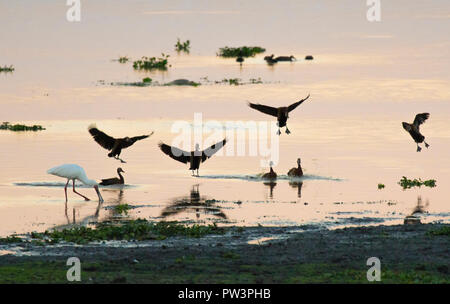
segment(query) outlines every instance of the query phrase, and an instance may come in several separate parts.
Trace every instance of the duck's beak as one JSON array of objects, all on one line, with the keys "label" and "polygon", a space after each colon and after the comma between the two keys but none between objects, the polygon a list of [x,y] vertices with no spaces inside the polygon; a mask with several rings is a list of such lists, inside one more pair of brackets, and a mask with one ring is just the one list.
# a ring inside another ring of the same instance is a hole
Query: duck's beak
[{"label": "duck's beak", "polygon": [[100,204],[101,203],[105,202],[104,201],[98,188],[98,185],[95,185],[94,188],[98,196]]}]

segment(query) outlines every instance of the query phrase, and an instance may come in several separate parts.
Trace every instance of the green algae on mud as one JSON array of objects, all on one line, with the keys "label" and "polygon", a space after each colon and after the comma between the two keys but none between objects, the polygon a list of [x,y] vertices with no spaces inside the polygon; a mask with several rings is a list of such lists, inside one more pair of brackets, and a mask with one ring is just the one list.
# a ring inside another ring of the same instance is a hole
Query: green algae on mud
[{"label": "green algae on mud", "polygon": [[[190,238],[198,238],[210,234],[221,234],[225,232],[225,228],[218,227],[214,224],[205,226],[195,224],[191,226],[186,225],[175,222],[158,222],[156,223],[141,219],[125,221],[119,224],[100,223],[94,228],[84,227],[84,226],[68,228],[61,230],[44,231],[43,233],[33,232],[29,234],[30,242],[34,242],[52,244],[62,242],[69,242],[79,244],[86,244],[90,242],[118,240],[134,241],[157,240],[162,240],[174,236],[182,236]],[[16,235],[12,235],[5,238],[0,239],[0,244],[19,243],[27,242]],[[121,209],[123,213],[125,209]]]},{"label": "green algae on mud", "polygon": [[409,179],[405,176],[403,176],[401,180],[397,183],[404,189],[402,190],[409,189],[415,187],[420,187],[423,185],[427,187],[433,188],[436,187],[436,180],[432,179],[423,181],[419,178],[420,179],[415,179],[413,180]]}]

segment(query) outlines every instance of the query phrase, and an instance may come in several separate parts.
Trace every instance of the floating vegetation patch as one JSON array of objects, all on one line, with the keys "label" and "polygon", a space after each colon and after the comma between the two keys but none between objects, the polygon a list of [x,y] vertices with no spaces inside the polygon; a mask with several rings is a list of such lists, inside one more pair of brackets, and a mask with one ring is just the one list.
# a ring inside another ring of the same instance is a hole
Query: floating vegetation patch
[{"label": "floating vegetation patch", "polygon": [[120,204],[114,207],[114,211],[118,214],[124,214],[128,215],[128,211],[133,207],[128,204]]},{"label": "floating vegetation patch", "polygon": [[220,48],[218,54],[217,52],[217,56],[226,57],[224,58],[243,57],[252,57],[256,55],[257,54],[262,53],[266,51],[264,48],[256,46],[248,47],[249,46],[238,47],[234,48],[225,46],[227,47]]},{"label": "floating vegetation patch", "polygon": [[120,56],[122,57],[118,57],[120,58],[116,60],[120,63],[125,63],[129,61],[131,59],[126,56]]},{"label": "floating vegetation patch", "polygon": [[171,55],[166,55],[162,52],[162,57],[157,58],[155,57],[146,57],[144,56],[139,60],[133,62],[133,68],[137,70],[150,70],[155,69],[166,70],[166,68],[171,66],[168,64],[168,59]]},{"label": "floating vegetation patch", "polygon": [[423,181],[419,178],[420,179],[416,179],[412,180],[407,178],[408,177],[403,176],[401,180],[397,183],[405,190],[405,189],[409,189],[415,187],[420,187],[423,185],[431,188],[436,187],[436,180],[432,179]]},{"label": "floating vegetation patch", "polygon": [[380,190],[385,188],[385,185],[381,183],[378,184],[378,189]]},{"label": "floating vegetation patch", "polygon": [[12,72],[16,69],[11,65],[12,66],[0,66],[0,72],[6,72],[4,73]]},{"label": "floating vegetation patch", "polygon": [[[95,228],[83,227],[77,227],[69,228],[58,231],[46,231],[42,233],[33,232],[28,235],[31,237],[30,243],[38,241],[49,244],[63,242],[71,242],[79,244],[85,244],[89,242],[99,241],[122,240],[133,241],[156,240],[162,240],[168,237],[179,236],[197,238],[202,237],[208,234],[223,234],[226,228],[220,228],[215,225],[195,225],[189,226],[175,222],[160,222],[156,223],[150,222],[144,219],[137,219],[124,222],[119,225],[113,225],[106,223],[99,223]],[[10,236],[6,238],[0,239],[0,243],[5,242],[11,243],[18,242],[24,242],[24,240],[15,236]]]},{"label": "floating vegetation patch", "polygon": [[28,126],[21,124],[15,124],[13,125],[8,122],[3,122],[0,126],[0,130],[20,131],[38,131],[44,130],[46,129],[39,125]]},{"label": "floating vegetation patch", "polygon": [[190,52],[190,40],[186,40],[185,42],[181,42],[179,38],[177,38],[177,43],[175,45],[175,50],[178,52],[183,52],[181,51],[188,53]]}]

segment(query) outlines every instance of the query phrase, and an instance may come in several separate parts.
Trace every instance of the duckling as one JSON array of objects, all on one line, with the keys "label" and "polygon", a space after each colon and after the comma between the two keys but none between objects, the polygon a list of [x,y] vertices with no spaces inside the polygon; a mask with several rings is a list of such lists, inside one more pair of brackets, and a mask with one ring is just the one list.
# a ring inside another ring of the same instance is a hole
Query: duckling
[{"label": "duckling", "polygon": [[301,159],[299,158],[298,157],[297,162],[298,167],[296,169],[295,167],[290,169],[287,174],[288,174],[288,176],[296,177],[300,177],[303,176],[303,171],[301,165]]},{"label": "duckling", "polygon": [[418,144],[424,142],[426,149],[430,146],[429,144],[425,142],[425,136],[424,136],[420,133],[419,126],[422,124],[429,118],[430,114],[428,113],[422,113],[416,115],[413,123],[411,124],[404,122],[402,122],[403,128],[409,133],[416,143],[417,145],[417,152],[419,152],[423,149]]},{"label": "duckling", "polygon": [[297,59],[292,55],[290,56],[279,56],[274,59],[275,60],[278,62],[281,61],[293,61]]},{"label": "duckling", "polygon": [[275,180],[277,177],[276,171],[275,173],[272,167],[273,166],[273,162],[271,160],[270,165],[270,172],[266,173],[261,177],[264,179]]}]

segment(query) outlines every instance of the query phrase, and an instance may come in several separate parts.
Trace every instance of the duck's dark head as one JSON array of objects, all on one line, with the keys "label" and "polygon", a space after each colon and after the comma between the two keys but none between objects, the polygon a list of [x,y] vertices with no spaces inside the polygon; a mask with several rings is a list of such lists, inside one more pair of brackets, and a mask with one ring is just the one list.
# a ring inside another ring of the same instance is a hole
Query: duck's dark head
[{"label": "duck's dark head", "polygon": [[298,157],[297,162],[298,166],[302,165],[301,164],[301,159],[299,158]]},{"label": "duck's dark head", "polygon": [[125,173],[125,171],[121,168],[120,167],[117,169],[117,173],[122,173],[120,172]]}]

